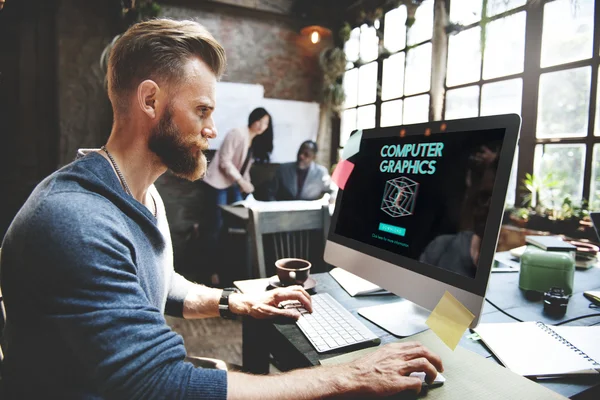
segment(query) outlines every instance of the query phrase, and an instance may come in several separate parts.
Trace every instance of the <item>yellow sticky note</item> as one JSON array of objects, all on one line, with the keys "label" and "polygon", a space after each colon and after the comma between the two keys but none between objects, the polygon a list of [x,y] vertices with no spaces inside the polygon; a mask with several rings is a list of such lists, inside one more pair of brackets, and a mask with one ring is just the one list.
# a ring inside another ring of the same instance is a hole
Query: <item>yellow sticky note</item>
[{"label": "yellow sticky note", "polygon": [[446,291],[437,305],[427,319],[426,323],[432,330],[450,349],[454,350],[458,344],[463,334],[475,317],[466,307],[447,291]]}]

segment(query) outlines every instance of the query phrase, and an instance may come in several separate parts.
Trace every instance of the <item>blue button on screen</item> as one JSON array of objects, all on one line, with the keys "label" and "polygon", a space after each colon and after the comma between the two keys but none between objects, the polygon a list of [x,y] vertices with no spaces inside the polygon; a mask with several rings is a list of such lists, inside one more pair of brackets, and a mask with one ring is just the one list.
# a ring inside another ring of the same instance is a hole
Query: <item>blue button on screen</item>
[{"label": "blue button on screen", "polygon": [[383,223],[379,223],[379,229],[380,231],[389,233],[400,236],[405,236],[406,230],[405,228],[387,224]]}]

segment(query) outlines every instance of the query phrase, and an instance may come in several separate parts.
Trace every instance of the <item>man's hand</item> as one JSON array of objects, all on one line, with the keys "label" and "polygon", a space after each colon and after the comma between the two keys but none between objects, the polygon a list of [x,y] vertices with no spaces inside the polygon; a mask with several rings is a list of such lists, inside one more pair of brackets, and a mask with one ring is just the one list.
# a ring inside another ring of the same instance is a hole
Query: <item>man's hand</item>
[{"label": "man's hand", "polygon": [[295,300],[300,302],[307,311],[312,312],[312,305],[310,296],[302,286],[291,286],[284,288],[279,288],[256,294],[247,294],[235,293],[230,295],[229,299],[230,309],[234,314],[243,315],[248,315],[257,319],[263,319],[281,316],[297,319],[300,317],[300,313],[294,308],[279,308],[279,303],[288,300]]},{"label": "man's hand", "polygon": [[388,396],[406,390],[413,390],[420,393],[422,384],[420,378],[407,376],[414,372],[426,372],[426,383],[432,383],[436,376],[438,371],[443,372],[443,366],[440,358],[418,342],[408,342],[406,343],[396,343],[387,345],[376,351],[347,365],[350,369],[348,386],[354,389],[352,392],[367,396]]},{"label": "man's hand", "polygon": [[243,178],[242,178],[237,181],[237,182],[242,192],[246,193],[247,194],[253,193],[255,189],[251,182],[250,182]]}]

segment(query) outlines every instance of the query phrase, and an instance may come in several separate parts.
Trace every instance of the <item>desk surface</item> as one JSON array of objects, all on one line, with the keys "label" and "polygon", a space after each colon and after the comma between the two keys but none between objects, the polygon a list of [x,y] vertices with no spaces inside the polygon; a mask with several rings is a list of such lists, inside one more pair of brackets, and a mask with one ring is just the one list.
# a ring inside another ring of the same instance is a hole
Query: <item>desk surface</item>
[{"label": "desk surface", "polygon": [[[512,315],[523,320],[542,321],[548,324],[555,324],[561,321],[587,314],[597,313],[597,311],[588,308],[589,302],[581,293],[587,290],[600,289],[600,268],[575,272],[575,292],[570,300],[566,315],[561,318],[555,318],[544,315],[542,301],[529,301],[518,287],[518,273],[493,273],[490,278],[486,297],[496,305]],[[274,323],[268,325],[273,328],[269,334],[261,338],[260,343],[268,343],[268,348],[283,370],[318,365],[320,360],[343,354],[345,351],[336,351],[325,354],[318,354],[294,323]],[[390,295],[350,297],[328,273],[313,274],[318,283],[315,289],[317,293],[327,292],[356,316],[359,308],[397,301],[398,297]],[[575,397],[583,394],[587,396],[590,391],[600,391],[600,377],[594,376],[569,378],[540,382],[545,386],[567,397]],[[482,343],[467,338],[468,330],[463,336],[459,345],[486,358],[495,358]],[[515,322],[486,302],[485,302],[481,322]],[[382,339],[382,344],[397,341],[396,337],[358,315],[358,317],[363,323]],[[600,317],[593,317],[573,322],[570,326],[600,324]],[[254,290],[264,290],[268,280],[254,280]],[[241,290],[250,290],[248,285]],[[246,335],[245,340],[252,336]],[[251,344],[245,342],[244,346]]]}]

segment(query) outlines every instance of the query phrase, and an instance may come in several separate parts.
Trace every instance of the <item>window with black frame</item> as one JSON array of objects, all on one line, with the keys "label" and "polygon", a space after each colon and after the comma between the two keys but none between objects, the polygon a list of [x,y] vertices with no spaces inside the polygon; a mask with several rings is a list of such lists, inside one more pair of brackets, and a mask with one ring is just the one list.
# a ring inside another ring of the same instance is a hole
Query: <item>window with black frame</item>
[{"label": "window with black frame", "polygon": [[535,114],[535,148],[533,164],[533,174],[540,184],[538,203],[551,208],[559,207],[568,198],[577,204],[583,199],[589,201],[592,208],[600,209],[600,130],[594,120],[598,119],[597,101],[598,91],[598,32],[594,32],[594,15],[599,16],[592,0],[557,0],[543,2],[540,31],[541,43],[538,76],[538,96]]},{"label": "window with black frame", "polygon": [[363,25],[353,30],[350,38],[344,46],[349,65],[344,77],[344,89],[347,97],[341,116],[340,147],[344,146],[351,132],[355,129],[365,129],[377,127],[424,122],[429,121],[432,41],[434,0],[426,0],[417,8],[414,18],[414,24],[407,28],[408,9],[405,5],[388,11],[381,20],[376,20],[374,26]]},{"label": "window with black frame", "polygon": [[[527,199],[533,207],[542,203],[545,208],[561,207],[565,200],[573,204],[589,203],[591,209],[600,209],[600,128],[598,80],[600,53],[600,31],[593,23],[600,20],[600,13],[592,0],[448,0],[446,15],[434,14],[434,0],[425,0],[417,8],[414,25],[407,27],[407,7],[403,5],[386,12],[383,18],[372,26],[363,25],[354,29],[344,48],[349,61],[344,80],[344,87],[347,98],[341,115],[340,144],[342,148],[353,129],[424,122],[430,119],[432,70],[432,35],[434,27],[444,23],[446,34],[441,50],[447,50],[447,64],[444,72],[443,119],[455,119],[509,113],[520,114],[523,121],[519,150],[515,156],[506,205],[518,207]],[[523,185],[526,174],[531,174],[527,183],[536,188],[528,197]]]},{"label": "window with black frame", "polygon": [[[525,0],[451,0],[448,19],[452,23],[449,28],[444,119],[446,120],[510,113],[522,114],[523,73],[524,69],[527,9]],[[516,154],[508,189],[507,204],[512,206],[515,202],[515,195],[518,153]]]}]

